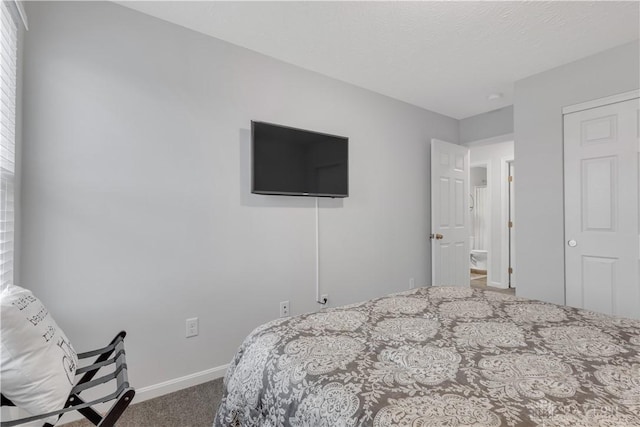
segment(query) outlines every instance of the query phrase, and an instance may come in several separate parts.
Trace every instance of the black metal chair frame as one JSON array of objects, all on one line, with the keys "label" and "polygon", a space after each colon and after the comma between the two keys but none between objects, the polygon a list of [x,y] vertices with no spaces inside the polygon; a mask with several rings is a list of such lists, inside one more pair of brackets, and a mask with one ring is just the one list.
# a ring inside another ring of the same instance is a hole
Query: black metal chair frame
[{"label": "black metal chair frame", "polygon": [[[4,422],[0,422],[0,427],[13,427],[21,424],[51,417],[58,416],[58,421],[66,412],[77,411],[95,425],[103,427],[112,427],[129,405],[135,394],[135,390],[129,385],[127,371],[124,344],[125,331],[121,331],[114,338],[109,345],[103,348],[83,353],[77,355],[79,360],[98,356],[94,363],[76,370],[76,377],[81,376],[71,391],[63,409],[42,414]],[[108,395],[86,402],[80,397],[80,393],[87,390],[108,382],[116,380],[116,390]],[[91,406],[102,403],[115,401],[107,412],[103,416]],[[95,379],[93,379],[100,369],[111,364],[115,364],[114,372]],[[12,402],[1,394],[1,406],[15,406]],[[45,422],[42,427],[53,427],[53,425]]]}]

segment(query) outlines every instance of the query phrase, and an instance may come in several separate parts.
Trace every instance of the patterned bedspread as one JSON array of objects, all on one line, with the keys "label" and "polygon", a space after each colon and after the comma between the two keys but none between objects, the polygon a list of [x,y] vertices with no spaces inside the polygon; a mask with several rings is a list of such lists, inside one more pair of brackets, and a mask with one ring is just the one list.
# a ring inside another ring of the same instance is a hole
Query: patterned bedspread
[{"label": "patterned bedspread", "polygon": [[274,321],[259,327],[248,336],[237,353],[225,377],[225,392],[215,420],[215,426],[303,426],[307,427],[374,426],[531,426],[640,426],[640,321],[610,317],[602,314],[470,288],[430,287],[391,295],[362,303]]}]

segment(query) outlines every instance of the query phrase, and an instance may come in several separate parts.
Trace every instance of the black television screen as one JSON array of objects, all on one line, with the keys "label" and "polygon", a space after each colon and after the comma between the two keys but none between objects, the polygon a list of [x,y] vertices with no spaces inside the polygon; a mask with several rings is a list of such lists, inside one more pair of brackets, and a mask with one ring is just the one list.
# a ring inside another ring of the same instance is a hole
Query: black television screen
[{"label": "black television screen", "polygon": [[343,197],[348,197],[348,138],[261,122],[252,121],[252,193],[261,194]]}]

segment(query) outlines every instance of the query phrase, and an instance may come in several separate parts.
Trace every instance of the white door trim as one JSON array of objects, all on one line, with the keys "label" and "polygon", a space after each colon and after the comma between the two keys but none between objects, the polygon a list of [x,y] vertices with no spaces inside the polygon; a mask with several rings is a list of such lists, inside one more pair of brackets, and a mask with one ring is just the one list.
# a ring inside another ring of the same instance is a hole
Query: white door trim
[{"label": "white door trim", "polygon": [[563,115],[585,110],[600,107],[606,105],[613,104],[633,99],[640,97],[640,89],[639,89],[597,99],[567,106],[562,108],[562,113]]},{"label": "white door trim", "polygon": [[509,174],[509,162],[514,161],[514,156],[500,157],[500,187],[501,201],[500,211],[501,225],[499,229],[501,244],[501,252],[499,255],[501,258],[501,270],[499,275],[500,281],[496,286],[503,288],[509,288],[509,230],[508,226],[509,218],[509,184],[508,180]]},{"label": "white door trim", "polygon": [[510,142],[515,140],[515,133],[510,133],[487,138],[468,142],[459,144],[471,148],[479,147],[480,146],[491,145],[506,142]]}]

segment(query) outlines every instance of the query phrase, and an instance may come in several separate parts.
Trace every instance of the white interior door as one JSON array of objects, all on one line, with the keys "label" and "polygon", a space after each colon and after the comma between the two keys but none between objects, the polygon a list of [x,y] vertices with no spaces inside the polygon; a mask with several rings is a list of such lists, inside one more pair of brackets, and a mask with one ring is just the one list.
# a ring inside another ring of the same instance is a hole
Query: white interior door
[{"label": "white interior door", "polygon": [[621,316],[640,318],[639,179],[638,172],[640,157],[639,98],[565,114],[564,119],[565,196],[565,225],[566,301],[568,305]]},{"label": "white interior door", "polygon": [[432,225],[431,229],[432,253],[432,285],[443,285],[470,286],[470,266],[469,259],[470,255],[469,240],[470,235],[469,216],[469,148],[433,139],[431,143],[431,211]]}]

